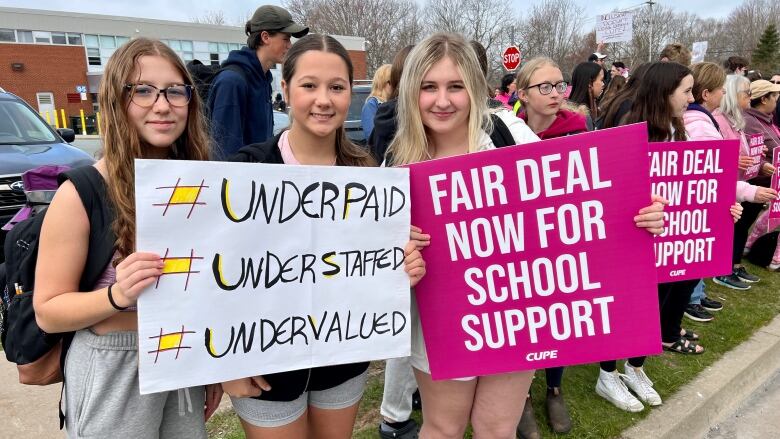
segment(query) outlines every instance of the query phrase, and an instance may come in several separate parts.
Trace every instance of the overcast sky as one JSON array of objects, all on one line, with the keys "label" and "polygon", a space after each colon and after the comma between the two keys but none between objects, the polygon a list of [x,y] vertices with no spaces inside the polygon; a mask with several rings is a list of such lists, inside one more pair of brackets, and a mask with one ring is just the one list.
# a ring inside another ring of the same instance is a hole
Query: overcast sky
[{"label": "overcast sky", "polygon": [[[37,0],[33,2],[27,0],[3,0],[0,5],[9,7],[30,8],[32,2],[37,10],[41,9],[150,18],[179,21],[189,21],[191,17],[201,16],[208,11],[223,10],[227,20],[233,22],[243,18],[261,4],[281,4],[281,0],[252,1],[244,0],[135,0],[131,1],[123,0]],[[687,0],[683,2],[672,0],[656,0],[659,4],[672,5],[676,8],[696,13],[703,17],[725,17],[740,2],[732,0]],[[597,7],[592,0],[576,0],[579,4],[588,6],[587,14],[593,16],[611,11],[615,8],[631,8],[642,4],[642,0],[599,0]],[[516,10],[520,10],[542,0],[510,0]],[[595,19],[587,24],[591,26],[595,24]]]}]

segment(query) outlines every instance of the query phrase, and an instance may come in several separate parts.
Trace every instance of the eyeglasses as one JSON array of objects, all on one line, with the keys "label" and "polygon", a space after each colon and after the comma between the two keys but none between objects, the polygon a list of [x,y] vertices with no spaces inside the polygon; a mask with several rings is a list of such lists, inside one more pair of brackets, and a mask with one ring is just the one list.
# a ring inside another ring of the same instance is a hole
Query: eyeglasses
[{"label": "eyeglasses", "polygon": [[537,84],[529,86],[525,88],[527,90],[536,87],[538,87],[540,94],[545,95],[549,95],[554,88],[559,94],[565,93],[568,87],[568,85],[565,81],[561,81],[554,84],[547,82]]},{"label": "eyeglasses", "polygon": [[128,84],[124,87],[131,92],[131,101],[141,107],[148,108],[153,106],[157,101],[160,95],[163,94],[170,105],[178,107],[186,106],[190,102],[192,95],[192,85],[175,85],[160,89],[152,85],[146,84]]},{"label": "eyeglasses", "polygon": [[747,90],[740,90],[740,92],[745,94],[747,97],[751,97],[752,95],[752,91],[749,89],[745,89]]}]

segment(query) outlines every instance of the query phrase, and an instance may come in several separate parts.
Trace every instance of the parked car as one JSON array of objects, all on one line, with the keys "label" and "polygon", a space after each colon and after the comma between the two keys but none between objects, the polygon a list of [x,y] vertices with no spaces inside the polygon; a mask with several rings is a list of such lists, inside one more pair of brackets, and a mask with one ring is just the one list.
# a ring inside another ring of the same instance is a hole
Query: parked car
[{"label": "parked car", "polygon": [[[4,225],[27,202],[21,176],[24,171],[43,165],[64,165],[75,167],[94,163],[94,159],[86,153],[68,144],[76,138],[72,129],[52,129],[40,116],[36,111],[20,98],[13,94],[0,90],[0,226]],[[5,234],[0,232],[0,245],[5,241]],[[0,263],[4,259],[0,250]]]},{"label": "parked car", "polygon": [[365,137],[367,133],[363,133],[361,118],[362,108],[371,91],[371,85],[354,85],[352,91],[352,96],[350,105],[344,125],[347,135],[355,144],[362,145],[366,145]]},{"label": "parked car", "polygon": [[274,136],[278,134],[289,126],[289,117],[286,113],[274,110],[273,113],[273,132]]}]

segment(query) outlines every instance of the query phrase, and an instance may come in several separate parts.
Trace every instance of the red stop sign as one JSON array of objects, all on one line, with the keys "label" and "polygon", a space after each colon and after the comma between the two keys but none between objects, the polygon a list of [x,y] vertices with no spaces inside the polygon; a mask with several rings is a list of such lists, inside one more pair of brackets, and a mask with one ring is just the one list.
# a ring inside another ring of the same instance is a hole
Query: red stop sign
[{"label": "red stop sign", "polygon": [[503,66],[507,71],[511,71],[515,70],[519,67],[521,60],[521,53],[519,49],[515,46],[508,46],[504,51],[502,55],[502,62]]}]

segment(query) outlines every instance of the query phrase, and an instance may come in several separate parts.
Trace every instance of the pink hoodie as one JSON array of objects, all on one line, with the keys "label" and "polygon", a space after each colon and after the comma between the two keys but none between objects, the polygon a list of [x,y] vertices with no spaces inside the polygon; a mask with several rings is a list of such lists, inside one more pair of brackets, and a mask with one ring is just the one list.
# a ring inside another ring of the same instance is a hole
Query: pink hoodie
[{"label": "pink hoodie", "polygon": [[[687,110],[684,114],[684,121],[688,140],[694,141],[701,140],[723,140],[725,138],[712,122],[709,116],[701,111],[691,110]],[[738,202],[742,202],[746,201],[753,202],[755,198],[756,192],[758,187],[741,180],[737,182],[737,188],[736,197]],[[724,124],[713,114],[722,130],[725,124],[730,127],[729,123]],[[740,154],[742,154],[743,143],[747,143],[740,140]],[[721,112],[717,111],[718,115]]]}]

